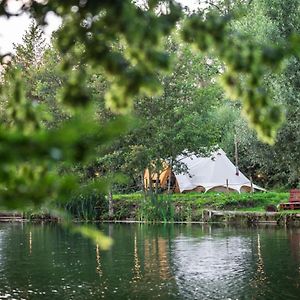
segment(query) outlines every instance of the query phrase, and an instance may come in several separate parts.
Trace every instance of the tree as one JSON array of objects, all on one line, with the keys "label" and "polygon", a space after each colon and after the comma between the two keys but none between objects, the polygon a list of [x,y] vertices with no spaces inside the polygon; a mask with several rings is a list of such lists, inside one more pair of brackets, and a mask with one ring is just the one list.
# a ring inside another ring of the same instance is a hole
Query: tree
[{"label": "tree", "polygon": [[[58,35],[58,45],[63,54],[69,53],[64,57],[64,68],[72,74],[65,86],[64,100],[73,101],[74,106],[87,103],[89,98],[85,91],[86,68],[82,65],[79,69],[74,66],[80,60],[96,70],[101,66],[112,83],[106,94],[107,103],[113,110],[124,111],[132,106],[132,100],[135,95],[145,94],[150,95],[158,91],[159,86],[156,74],[158,70],[163,71],[170,69],[170,58],[164,53],[161,42],[161,37],[169,34],[182,14],[181,7],[172,1],[166,1],[165,13],[157,14],[156,9],[161,5],[161,1],[148,1],[147,9],[144,9],[127,0],[120,3],[111,2],[87,3],[81,3],[78,7],[71,1],[44,3],[34,2],[23,6],[18,14],[25,10],[30,11],[40,22],[44,21],[47,12],[51,11],[61,16],[65,22]],[[218,14],[206,14],[206,16],[196,14],[187,17],[182,28],[182,35],[184,40],[197,46],[200,51],[207,52],[213,52],[225,62],[228,68],[223,77],[223,85],[231,97],[237,97],[242,100],[244,111],[250,123],[256,128],[261,138],[271,143],[281,122],[281,116],[280,109],[272,104],[263,86],[263,75],[267,66],[276,68],[285,56],[297,53],[297,37],[293,38],[287,47],[273,47],[268,44],[259,45],[248,38],[241,38],[228,29],[228,16],[223,17]],[[124,41],[125,52],[114,51],[111,45]],[[7,8],[8,4],[7,0],[2,3],[0,14],[10,16],[11,14]],[[250,79],[242,87],[237,75],[242,73]],[[84,52],[78,51],[78,43],[84,46]],[[253,104],[260,109],[252,109]]]},{"label": "tree", "polygon": [[[294,57],[285,61],[285,68],[278,74],[269,73],[265,75],[265,81],[272,91],[273,101],[285,106],[285,110],[286,114],[285,123],[279,131],[275,143],[273,147],[263,144],[257,140],[254,132],[248,129],[244,121],[236,114],[234,118],[236,120],[231,132],[236,132],[239,138],[240,164],[243,170],[247,170],[250,175],[257,180],[270,187],[279,186],[296,187],[299,183],[300,168],[299,161],[299,125],[298,127],[299,111],[298,109],[300,96],[298,89],[299,84],[298,71],[300,65],[298,58]],[[300,23],[300,19],[298,15],[299,3],[292,1],[263,0],[265,1],[253,1],[244,17],[234,22],[233,26],[244,34],[250,35],[261,43],[266,40],[270,40],[275,44],[279,45],[283,43],[290,34],[299,30]],[[227,150],[232,151],[230,147]]]},{"label": "tree", "polygon": [[26,99],[37,108],[42,115],[41,125],[48,127],[51,126],[56,126],[70,115],[67,112],[66,108],[59,104],[56,98],[61,88],[66,80],[66,77],[58,67],[61,58],[56,48],[51,45],[46,45],[44,35],[39,26],[33,20],[29,27],[26,31],[22,39],[22,43],[14,45],[15,54],[9,66],[4,73],[4,79],[6,90],[0,98],[1,103],[2,119],[7,121],[7,106],[9,103],[8,98],[13,96],[8,93],[13,93],[12,86],[12,79],[17,72],[22,79]]},{"label": "tree", "polygon": [[37,68],[41,65],[44,53],[46,49],[46,42],[43,31],[41,30],[39,25],[34,21],[32,21],[28,29],[23,36],[21,44],[14,44],[15,54],[14,58],[14,62],[24,73],[24,74],[33,68]]},{"label": "tree", "polygon": [[[114,144],[113,148],[108,149],[108,156],[103,157],[104,163],[110,162],[106,168],[116,171],[121,171],[135,179],[136,189],[143,189],[143,175],[146,168],[153,174],[163,171],[163,164],[168,162],[172,169],[184,167],[176,158],[183,153],[193,152],[197,154],[203,154],[208,152],[210,148],[216,144],[217,134],[215,127],[210,118],[213,110],[218,107],[223,94],[218,85],[214,82],[214,78],[219,72],[218,64],[213,65],[211,59],[200,54],[196,55],[187,47],[179,43],[174,36],[167,39],[169,53],[176,60],[173,74],[160,77],[163,88],[163,94],[159,97],[140,97],[135,100],[134,107],[134,113],[138,124],[126,135]],[[113,160],[109,159],[113,153],[117,154]],[[154,189],[158,191],[158,183]]]}]

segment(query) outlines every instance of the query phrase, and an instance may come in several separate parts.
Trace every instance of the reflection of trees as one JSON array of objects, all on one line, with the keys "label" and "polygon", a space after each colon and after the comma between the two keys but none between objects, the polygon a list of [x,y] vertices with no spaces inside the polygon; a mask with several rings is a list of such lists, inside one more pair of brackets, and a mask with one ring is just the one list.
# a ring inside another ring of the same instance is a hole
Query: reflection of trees
[{"label": "reflection of trees", "polygon": [[[171,269],[175,271],[176,282],[183,298],[216,299],[224,298],[253,299],[298,299],[300,288],[300,276],[297,263],[300,259],[300,229],[292,229],[288,231],[282,228],[272,227],[257,228],[222,226],[222,228],[199,226],[197,235],[186,230],[184,234],[178,235],[172,243],[174,252],[172,256]],[[201,227],[202,234],[198,231]]]},{"label": "reflection of trees", "polygon": [[300,263],[300,229],[254,228],[215,227],[194,225],[170,226],[125,224],[101,225],[102,229],[114,238],[114,245],[109,251],[104,252],[80,236],[70,234],[56,225],[20,225],[0,225],[0,295],[15,292],[19,295],[14,298],[39,299],[38,293],[46,293],[50,299],[72,299],[74,290],[78,299],[98,299],[102,297],[109,299],[153,299],[160,295],[161,299],[195,298],[204,299],[236,298],[241,299],[271,299],[275,295],[284,298],[284,293],[289,293],[290,299],[299,294],[300,273],[298,268]]},{"label": "reflection of trees", "polygon": [[[72,291],[72,288],[81,284],[80,274],[84,274],[86,281],[86,277],[92,278],[90,270],[91,261],[85,264],[85,258],[94,256],[93,249],[89,243],[83,242],[81,237],[74,235],[74,236],[54,224],[44,225],[38,225],[8,224],[3,226],[6,233],[6,237],[1,252],[1,256],[5,273],[0,279],[0,294],[17,292],[20,297],[31,298],[40,293],[53,294],[54,299],[64,296],[68,296],[68,290]],[[95,270],[95,261],[93,264],[93,270]],[[5,279],[6,284],[2,284]]]},{"label": "reflection of trees", "polygon": [[[150,297],[154,298],[159,293],[167,299],[171,299],[167,294],[174,290],[169,265],[169,254],[168,250],[170,231],[161,228],[145,227],[137,225],[111,225],[103,226],[104,231],[112,236],[114,240],[114,246],[107,252],[100,251],[98,245],[93,245],[87,240],[78,235],[73,235],[56,225],[51,224],[47,225],[19,225],[15,226],[9,225],[5,229],[0,255],[1,270],[5,273],[5,277],[0,275],[0,295],[17,291],[19,297],[27,299],[39,293],[44,293],[53,299],[71,299],[76,291],[76,298],[97,299],[101,296],[111,299],[127,299],[129,295],[133,298],[138,295],[145,298]],[[164,292],[160,285],[167,282],[171,285]]]},{"label": "reflection of trees", "polygon": [[153,276],[156,276],[161,279],[166,280],[170,279],[172,276],[170,270],[169,262],[170,258],[169,256],[168,241],[160,237],[155,238],[150,240],[146,238],[144,241],[144,254],[143,252],[144,260],[144,272],[153,274]]},{"label": "reflection of trees", "polygon": [[293,229],[288,229],[288,237],[291,249],[291,252],[294,259],[299,263],[300,261],[300,229],[298,228],[291,228]]},{"label": "reflection of trees", "polygon": [[250,285],[249,294],[258,299],[299,299],[300,285],[299,287],[300,278],[298,270],[300,245],[299,244],[299,229],[290,229],[292,230],[270,226],[265,226],[263,229],[259,228],[256,231],[256,242],[254,243],[253,254],[254,264],[255,266],[253,274],[250,280]]}]

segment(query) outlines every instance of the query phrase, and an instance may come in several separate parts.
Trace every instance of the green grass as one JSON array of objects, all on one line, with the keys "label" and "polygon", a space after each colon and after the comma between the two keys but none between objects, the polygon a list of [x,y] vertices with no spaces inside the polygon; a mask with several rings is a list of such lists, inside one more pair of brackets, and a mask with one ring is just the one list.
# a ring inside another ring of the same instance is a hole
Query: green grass
[{"label": "green grass", "polygon": [[[198,207],[206,208],[233,209],[241,209],[248,208],[252,210],[256,208],[260,210],[264,208],[268,205],[277,205],[283,202],[287,202],[290,194],[286,193],[267,192],[265,193],[256,193],[250,194],[246,193],[242,194],[232,193],[205,193],[207,194],[199,193],[174,194],[170,195],[172,196],[162,195],[162,197],[166,197],[174,203],[181,204],[192,204]],[[135,203],[139,203],[143,201],[144,197],[141,193],[137,193],[133,194],[119,194],[114,196],[115,201],[123,201]]]},{"label": "green grass", "polygon": [[[145,203],[143,194],[141,193],[114,195],[117,218],[131,218],[135,216],[135,219],[151,221],[155,220],[166,221],[197,221],[201,219],[203,209],[228,210],[234,210],[248,212],[264,212],[269,205],[277,205],[284,202],[288,202],[289,193],[275,192],[267,192],[263,193],[255,193],[251,194],[247,193],[242,194],[232,193],[192,193],[167,195],[163,194],[158,196],[157,200],[149,199]],[[293,213],[296,211],[285,211],[284,214]],[[130,217],[128,212],[131,212]]]},{"label": "green grass", "polygon": [[[248,212],[264,212],[269,205],[277,205],[284,202],[288,202],[289,193],[275,192],[267,192],[263,193],[244,194],[230,193],[197,193],[175,194],[169,195],[165,194],[161,194],[156,197],[147,196],[146,202],[143,193],[121,194],[116,194],[113,196],[114,216],[114,220],[135,220],[155,222],[160,221],[166,222],[171,221],[201,221],[203,209],[226,210]],[[76,197],[64,206],[76,218],[86,220],[108,220],[108,206],[107,199],[102,196],[95,194],[88,197],[84,196]],[[294,213],[298,211],[283,211],[282,214]]]}]

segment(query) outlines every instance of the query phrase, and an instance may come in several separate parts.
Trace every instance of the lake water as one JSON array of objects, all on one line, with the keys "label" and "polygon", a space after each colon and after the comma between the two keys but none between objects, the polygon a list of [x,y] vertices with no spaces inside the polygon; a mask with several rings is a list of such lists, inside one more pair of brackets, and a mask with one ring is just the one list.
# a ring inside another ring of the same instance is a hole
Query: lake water
[{"label": "lake water", "polygon": [[272,227],[248,228],[238,228],[226,226],[180,225],[111,224],[100,225],[103,231],[114,239],[114,246],[108,251],[103,252],[95,245],[78,235],[74,235],[55,224],[40,225],[24,224],[0,224],[0,299],[164,299],[300,299],[300,229],[288,229]]}]

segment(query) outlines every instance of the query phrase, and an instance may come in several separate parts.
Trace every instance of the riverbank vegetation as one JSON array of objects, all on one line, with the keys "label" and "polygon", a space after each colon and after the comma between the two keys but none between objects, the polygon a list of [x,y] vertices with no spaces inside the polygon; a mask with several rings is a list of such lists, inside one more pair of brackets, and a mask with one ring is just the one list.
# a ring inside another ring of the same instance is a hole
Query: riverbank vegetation
[{"label": "riverbank vegetation", "polygon": [[288,201],[288,193],[281,193],[272,192],[268,193],[255,193],[251,194],[223,193],[194,193],[166,195],[161,195],[153,201],[145,202],[142,195],[138,193],[127,195],[115,195],[114,208],[115,218],[122,220],[130,219],[146,221],[202,221],[202,213],[204,209],[215,210],[223,210],[264,212],[270,207],[276,207],[279,203]]},{"label": "riverbank vegetation", "polygon": [[175,222],[202,221],[202,210],[219,210],[253,212],[277,211],[279,203],[288,202],[289,194],[276,192],[246,194],[230,193],[197,193],[175,194],[168,195],[166,194],[161,194],[155,197],[145,197],[143,193],[138,192],[130,194],[115,194],[112,203],[113,216],[109,214],[109,202],[108,197],[100,196],[97,194],[91,195],[82,199],[78,198],[68,202],[65,207],[72,215],[75,221],[114,221],[118,220],[129,221],[158,222]]},{"label": "riverbank vegetation", "polygon": [[[207,207],[225,209],[260,209],[287,199],[286,195],[273,193],[244,195],[188,194],[180,195],[160,194],[159,181],[145,191],[143,175],[145,169],[158,178],[167,161],[172,171],[187,171],[184,165],[177,159],[178,155],[192,152],[198,155],[208,155],[213,148],[220,147],[232,158],[234,136],[239,144],[239,168],[258,184],[267,188],[285,191],[300,184],[299,134],[299,83],[299,4],[294,1],[264,0],[256,1],[216,1],[215,5],[199,6],[194,13],[171,1],[146,1],[142,4],[131,1],[84,1],[77,6],[73,1],[53,1],[47,3],[33,2],[20,8],[15,14],[31,13],[36,19],[25,34],[22,45],[15,45],[14,54],[9,63],[4,52],[2,61],[0,108],[0,158],[0,207],[7,209],[39,209],[44,207],[53,214],[68,220],[66,212],[82,220],[129,218],[144,220],[191,220]],[[50,45],[46,44],[40,27],[49,11],[62,17],[62,27],[54,34]],[[2,1],[0,15],[11,16],[8,1]],[[82,233],[95,238],[95,231],[82,227]]]}]

